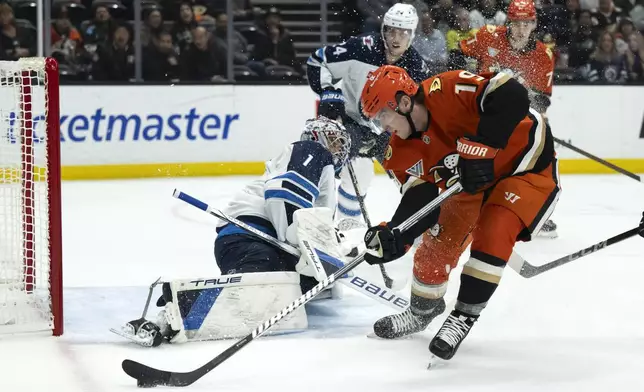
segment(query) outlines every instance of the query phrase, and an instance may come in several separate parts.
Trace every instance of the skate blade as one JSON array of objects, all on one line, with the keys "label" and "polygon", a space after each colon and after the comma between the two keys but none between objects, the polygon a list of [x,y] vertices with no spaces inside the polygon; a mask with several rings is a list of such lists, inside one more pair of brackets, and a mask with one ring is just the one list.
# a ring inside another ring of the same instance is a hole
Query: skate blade
[{"label": "skate blade", "polygon": [[558,233],[555,231],[547,231],[549,232],[540,231],[536,236],[537,238],[550,239],[554,239],[558,238]]},{"label": "skate blade", "polygon": [[394,338],[383,338],[378,336],[373,332],[371,332],[366,335],[367,338],[384,341],[386,341],[407,340],[412,338],[412,335],[408,335],[400,337]]},{"label": "skate blade", "polygon": [[438,357],[433,354],[431,354],[431,356],[428,362],[427,369],[428,370],[434,370],[438,368],[444,367],[446,365],[447,361],[443,360],[444,359]]}]

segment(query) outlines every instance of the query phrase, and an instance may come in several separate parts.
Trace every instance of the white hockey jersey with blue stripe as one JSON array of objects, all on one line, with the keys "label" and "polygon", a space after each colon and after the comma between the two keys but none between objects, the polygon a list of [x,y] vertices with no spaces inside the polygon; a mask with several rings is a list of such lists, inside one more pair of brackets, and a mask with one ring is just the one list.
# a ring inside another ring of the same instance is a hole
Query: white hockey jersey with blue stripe
[{"label": "white hockey jersey with blue stripe", "polygon": [[[352,37],[340,44],[325,46],[313,52],[307,61],[307,74],[310,87],[318,96],[326,87],[337,87],[341,89],[345,98],[345,109],[348,116],[361,125],[371,127],[370,123],[361,115],[360,96],[363,88],[367,81],[368,73],[387,63],[385,45],[381,34],[374,33]],[[404,68],[415,81],[419,83],[430,77],[427,65],[415,48],[411,46],[394,65]]]},{"label": "white hockey jersey with blue stripe", "polygon": [[[335,174],[331,153],[318,143],[313,141],[299,141],[289,145],[276,157],[266,163],[265,172],[261,178],[253,181],[236,194],[225,210],[227,214],[252,224],[257,228],[275,235],[280,241],[285,241],[287,228],[293,222],[293,214],[298,208],[327,207],[335,212],[336,202]],[[230,226],[220,230],[228,223],[221,220],[218,226],[219,236],[223,235],[244,232]]]}]

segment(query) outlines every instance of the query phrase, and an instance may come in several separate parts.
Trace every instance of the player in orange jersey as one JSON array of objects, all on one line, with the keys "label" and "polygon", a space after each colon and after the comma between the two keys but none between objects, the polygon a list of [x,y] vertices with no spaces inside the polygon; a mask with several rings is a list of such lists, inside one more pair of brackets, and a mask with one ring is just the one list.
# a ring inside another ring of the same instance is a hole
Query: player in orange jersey
[{"label": "player in orange jersey", "polygon": [[513,0],[510,4],[508,10],[508,26],[495,26],[489,25],[482,27],[473,39],[460,41],[460,49],[464,55],[477,60],[477,72],[503,72],[511,75],[529,89],[532,107],[541,113],[545,113],[550,103],[554,70],[554,56],[550,48],[534,38],[534,31],[537,27],[535,6],[532,0]]},{"label": "player in orange jersey", "polygon": [[[542,42],[535,39],[534,32],[537,26],[535,5],[532,0],[513,0],[510,4],[508,10],[508,26],[493,26],[489,25],[482,27],[474,38],[460,42],[460,49],[463,55],[477,61],[477,73],[486,72],[503,72],[509,74],[523,84],[528,89],[532,107],[544,115],[551,102],[554,68],[554,56],[551,49]],[[556,224],[550,220],[543,225],[540,235],[544,237],[557,238]]]},{"label": "player in orange jersey", "polygon": [[[402,199],[390,221],[368,229],[364,239],[369,250],[364,259],[371,264],[390,262],[404,255],[419,236],[421,242],[415,254],[410,308],[401,314],[384,317],[374,324],[374,333],[382,338],[395,338],[424,330],[433,319],[444,311],[448,277],[465,248],[471,243],[471,256],[463,268],[458,299],[454,309],[430,344],[430,352],[444,359],[451,358],[490,299],[497,286],[516,241],[528,241],[552,212],[559,196],[558,171],[550,128],[538,112],[530,108],[527,90],[517,81],[504,73],[474,75],[466,71],[451,71],[434,76],[418,85],[399,67],[384,65],[371,73],[361,95],[362,113],[381,129],[392,134],[383,167],[401,184]],[[439,194],[439,189],[445,189],[460,181],[465,191],[444,202],[438,212],[422,220],[408,231],[401,233],[395,227]]]}]

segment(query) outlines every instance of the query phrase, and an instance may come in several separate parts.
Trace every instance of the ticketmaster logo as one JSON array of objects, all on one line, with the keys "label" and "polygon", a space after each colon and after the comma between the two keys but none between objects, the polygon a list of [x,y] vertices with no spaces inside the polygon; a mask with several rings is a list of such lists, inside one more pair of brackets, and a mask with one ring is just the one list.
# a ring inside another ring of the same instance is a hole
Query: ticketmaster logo
[{"label": "ticketmaster logo", "polygon": [[[105,113],[102,108],[98,108],[93,114],[89,115],[84,114],[62,115],[60,119],[61,142],[81,142],[144,141],[153,142],[157,141],[194,140],[223,140],[228,139],[231,128],[236,120],[240,120],[240,114],[230,114],[198,113],[196,108],[192,108],[185,113],[167,113],[161,114],[155,113],[145,114]],[[11,143],[18,143],[19,120],[13,111],[4,120],[7,124],[7,137]],[[45,131],[43,114],[33,116],[34,142],[38,143],[43,141]]]}]

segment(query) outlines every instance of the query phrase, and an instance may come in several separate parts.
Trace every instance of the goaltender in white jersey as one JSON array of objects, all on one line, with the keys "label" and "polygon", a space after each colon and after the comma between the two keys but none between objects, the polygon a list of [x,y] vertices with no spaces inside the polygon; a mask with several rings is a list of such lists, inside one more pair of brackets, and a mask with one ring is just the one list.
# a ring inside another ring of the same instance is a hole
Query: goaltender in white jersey
[{"label": "goaltender in white jersey", "polygon": [[[321,117],[308,121],[299,141],[290,144],[275,158],[267,162],[263,176],[251,182],[238,192],[225,210],[225,214],[270,236],[300,249],[300,257],[295,256],[227,221],[219,221],[215,243],[215,258],[222,275],[217,277],[164,282],[162,295],[156,305],[164,308],[154,322],[142,318],[128,323],[119,331],[112,331],[143,346],[155,346],[167,341],[174,343],[197,340],[209,340],[243,336],[251,331],[256,325],[272,316],[314,286],[331,272],[340,267],[336,262],[341,257],[340,242],[333,227],[333,216],[336,206],[336,175],[347,161],[351,142],[349,135],[339,122]],[[274,330],[299,330],[307,328],[306,308],[302,307],[278,324]],[[323,251],[322,255],[310,256],[313,251]],[[316,259],[324,259],[325,265]],[[314,232],[316,239],[309,238]]]}]

